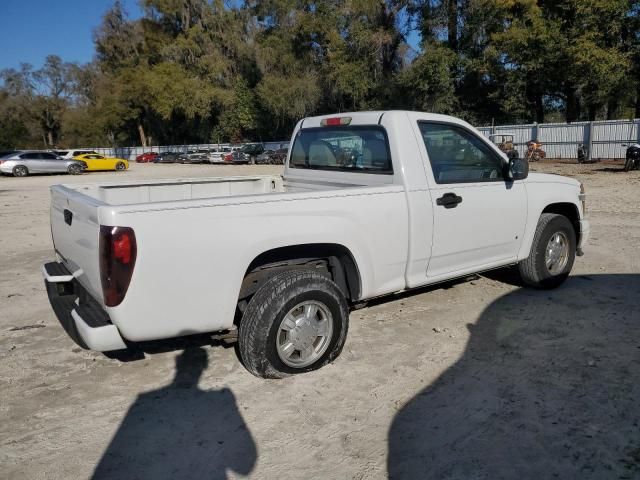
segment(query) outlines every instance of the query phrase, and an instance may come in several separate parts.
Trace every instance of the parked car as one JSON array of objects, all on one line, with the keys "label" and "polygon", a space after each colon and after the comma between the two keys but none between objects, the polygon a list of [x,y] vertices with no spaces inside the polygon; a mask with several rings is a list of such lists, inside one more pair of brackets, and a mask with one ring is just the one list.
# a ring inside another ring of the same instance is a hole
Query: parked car
[{"label": "parked car", "polygon": [[[346,340],[350,308],[371,299],[515,264],[526,286],[544,289],[557,287],[566,279],[589,234],[583,185],[573,178],[530,172],[525,159],[510,159],[470,124],[452,117],[418,112],[389,111],[352,113],[306,118],[293,131],[291,153],[282,175],[203,179],[173,187],[166,180],[121,184],[110,182],[99,185],[59,185],[51,187],[51,229],[58,260],[45,265],[43,271],[51,304],[67,331],[82,347],[103,351],[125,349],[129,343],[191,334],[224,331],[227,339],[236,335],[242,364],[256,376],[278,378],[319,368],[338,357]],[[181,254],[178,262],[172,259],[177,245]]]},{"label": "parked car", "polygon": [[232,147],[220,147],[209,151],[208,159],[209,163],[215,164],[220,163],[225,163],[225,157],[233,152]]},{"label": "parked car", "polygon": [[73,158],[76,160],[80,160],[86,163],[87,167],[86,170],[91,171],[109,171],[107,170],[123,171],[129,168],[129,163],[127,160],[119,158],[107,157],[97,154],[83,154]]},{"label": "parked car", "polygon": [[87,166],[85,162],[69,159],[65,159],[51,152],[37,151],[16,151],[12,152],[3,152],[6,154],[0,157],[0,172],[4,174],[9,174],[18,177],[24,177],[31,174],[44,173],[67,173],[76,175],[84,172]]},{"label": "parked car", "polygon": [[256,163],[256,157],[265,151],[264,146],[259,143],[253,143],[251,144],[246,144],[239,149],[232,153],[232,163]]},{"label": "parked car", "polygon": [[223,149],[212,148],[214,149],[202,149],[195,152],[200,155],[201,155],[202,159],[202,163],[211,163],[209,164],[221,163],[223,162],[222,157],[223,153]]},{"label": "parked car", "polygon": [[86,154],[96,154],[98,153],[92,150],[88,150],[84,149],[86,150],[53,150],[52,153],[54,153],[59,156],[66,159],[71,159],[78,156]]},{"label": "parked car", "polygon": [[171,151],[167,152],[163,152],[161,153],[156,157],[154,158],[153,162],[156,163],[176,163],[177,160],[180,154],[176,152],[172,152]]},{"label": "parked car", "polygon": [[188,164],[198,164],[206,162],[207,158],[206,151],[202,150],[190,150],[185,153],[180,154],[177,158],[177,163]]},{"label": "parked car", "polygon": [[145,152],[140,155],[139,154],[136,158],[136,162],[141,163],[147,163],[152,162],[160,155],[156,152],[150,151],[152,152]]}]

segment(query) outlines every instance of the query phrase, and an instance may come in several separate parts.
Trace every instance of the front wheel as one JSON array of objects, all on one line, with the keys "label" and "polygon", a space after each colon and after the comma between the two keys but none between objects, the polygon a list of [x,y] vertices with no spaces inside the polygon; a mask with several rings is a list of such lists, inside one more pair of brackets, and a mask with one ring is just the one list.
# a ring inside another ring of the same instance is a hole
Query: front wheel
[{"label": "front wheel", "polygon": [[126,169],[126,165],[122,162],[118,162],[115,167],[116,171],[124,171]]},{"label": "front wheel", "polygon": [[627,158],[625,162],[624,169],[625,172],[627,172],[631,170],[634,162],[633,163],[633,159],[629,158]]},{"label": "front wheel", "polygon": [[550,289],[558,287],[568,276],[574,263],[576,251],[576,236],[573,226],[566,216],[546,213],[541,215],[536,230],[529,257],[518,264],[521,277],[524,283],[535,288]]},{"label": "front wheel", "polygon": [[261,378],[281,378],[294,374],[315,370],[334,360],[340,353],[345,343],[348,327],[348,308],[346,300],[340,288],[328,277],[312,270],[296,270],[276,274],[264,283],[250,301],[245,311],[239,327],[238,349],[241,360],[249,372]]}]

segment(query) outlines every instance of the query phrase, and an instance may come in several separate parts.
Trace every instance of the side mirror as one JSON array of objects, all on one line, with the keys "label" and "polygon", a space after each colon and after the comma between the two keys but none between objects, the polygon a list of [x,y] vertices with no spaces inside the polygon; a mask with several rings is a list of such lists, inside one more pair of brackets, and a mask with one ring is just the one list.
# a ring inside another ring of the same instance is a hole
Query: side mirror
[{"label": "side mirror", "polygon": [[509,158],[507,177],[508,179],[513,181],[526,179],[528,177],[529,169],[529,163],[526,159],[522,158]]}]

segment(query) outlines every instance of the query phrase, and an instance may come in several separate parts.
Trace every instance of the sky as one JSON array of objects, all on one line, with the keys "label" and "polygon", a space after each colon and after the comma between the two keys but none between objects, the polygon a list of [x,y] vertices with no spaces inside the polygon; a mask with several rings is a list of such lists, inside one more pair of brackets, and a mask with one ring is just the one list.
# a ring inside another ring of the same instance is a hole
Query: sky
[{"label": "sky", "polygon": [[[52,54],[59,55],[64,61],[84,63],[90,61],[94,55],[93,30],[100,24],[103,14],[113,5],[113,0],[0,0],[0,70],[7,68],[18,68],[21,63],[29,63],[38,68],[43,64],[46,56]],[[135,18],[141,15],[137,0],[123,0],[123,4],[129,16]]]},{"label": "sky", "polygon": [[[42,66],[47,55],[54,54],[60,56],[64,61],[83,63],[91,61],[94,54],[93,31],[101,22],[103,14],[113,5],[114,0],[0,0],[0,70],[7,68],[19,68],[21,63],[31,63],[36,69]],[[142,14],[137,0],[123,0],[122,2],[130,18],[139,18]],[[420,40],[414,32],[407,40],[415,49]]]}]

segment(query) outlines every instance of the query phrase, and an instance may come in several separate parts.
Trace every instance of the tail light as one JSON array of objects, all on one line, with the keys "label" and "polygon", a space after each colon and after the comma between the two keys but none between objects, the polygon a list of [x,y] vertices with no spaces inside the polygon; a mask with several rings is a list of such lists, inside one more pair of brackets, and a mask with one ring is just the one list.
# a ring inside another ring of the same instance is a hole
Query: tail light
[{"label": "tail light", "polygon": [[325,118],[321,120],[321,126],[338,126],[349,125],[351,122],[351,117],[335,117],[331,118]]},{"label": "tail light", "polygon": [[136,261],[137,251],[136,237],[134,231],[128,227],[101,226],[99,242],[100,266],[101,281],[105,305],[112,307],[119,305],[123,300],[128,289]]}]

